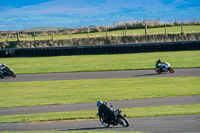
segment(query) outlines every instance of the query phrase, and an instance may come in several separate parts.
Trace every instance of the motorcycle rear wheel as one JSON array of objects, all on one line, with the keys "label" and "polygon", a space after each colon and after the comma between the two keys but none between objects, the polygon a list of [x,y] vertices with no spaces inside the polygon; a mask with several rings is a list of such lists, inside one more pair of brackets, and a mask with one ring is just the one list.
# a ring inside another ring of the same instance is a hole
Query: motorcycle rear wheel
[{"label": "motorcycle rear wheel", "polygon": [[128,127],[129,125],[129,123],[127,119],[121,115],[121,117],[120,115],[118,120],[120,125],[121,124],[123,127]]},{"label": "motorcycle rear wheel", "polygon": [[161,71],[156,68],[155,67],[155,71],[159,74],[161,74]]},{"label": "motorcycle rear wheel", "polygon": [[105,123],[103,122],[103,118],[99,118],[100,121],[104,127],[109,127],[111,125],[109,123]]},{"label": "motorcycle rear wheel", "polygon": [[170,66],[169,71],[170,73],[174,73],[174,71]]}]

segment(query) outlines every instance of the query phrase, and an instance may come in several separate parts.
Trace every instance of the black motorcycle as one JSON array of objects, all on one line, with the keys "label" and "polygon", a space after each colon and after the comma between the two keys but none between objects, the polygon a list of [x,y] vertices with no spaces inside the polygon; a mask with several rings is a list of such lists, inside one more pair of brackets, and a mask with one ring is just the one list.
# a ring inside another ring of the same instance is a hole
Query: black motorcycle
[{"label": "black motorcycle", "polygon": [[121,110],[119,109],[115,109],[114,113],[109,122],[110,123],[105,123],[103,122],[104,118],[104,114],[103,113],[101,118],[100,116],[99,119],[103,126],[108,127],[111,125],[116,126],[118,126],[118,124],[122,125],[124,127],[128,127],[129,125],[129,123],[126,117],[126,115],[122,115],[121,112]]},{"label": "black motorcycle", "polygon": [[1,70],[4,72],[3,75],[0,75],[1,78],[7,77],[11,77],[12,76],[14,78],[16,78],[16,75],[13,70],[7,67],[5,67]]}]

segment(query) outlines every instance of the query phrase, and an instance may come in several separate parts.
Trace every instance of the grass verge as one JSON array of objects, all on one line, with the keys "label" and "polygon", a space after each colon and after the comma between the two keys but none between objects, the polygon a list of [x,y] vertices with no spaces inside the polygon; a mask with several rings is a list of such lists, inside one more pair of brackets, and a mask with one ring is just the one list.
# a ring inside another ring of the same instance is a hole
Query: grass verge
[{"label": "grass verge", "polygon": [[10,107],[27,106],[42,105],[59,104],[82,103],[91,102],[95,102],[99,100],[108,101],[116,100],[135,99],[153,98],[168,97],[184,96],[193,95],[200,95],[200,77],[168,77],[164,78],[141,78],[103,79],[81,80],[73,80],[51,81],[44,81],[24,82],[20,82],[0,83],[0,108]]},{"label": "grass verge", "polygon": [[93,71],[99,71],[116,70],[120,70],[143,69],[150,69],[154,68],[153,64],[155,64],[156,60],[160,59],[164,61],[168,62],[171,64],[172,68],[183,68],[200,67],[200,62],[197,60],[200,60],[200,51],[181,51],[179,52],[159,52],[147,53],[127,54],[123,54],[101,55],[89,55],[71,56],[67,56],[45,57],[30,57],[8,58],[0,58],[0,63],[5,62],[8,66],[9,67],[13,68],[14,70],[17,74],[34,73],[42,73],[63,72],[70,72]]},{"label": "grass verge", "polygon": [[[69,120],[76,119],[92,119],[99,118],[95,115],[97,114],[97,110],[83,110],[81,111],[59,112],[49,113],[32,114],[20,115],[16,115],[0,116],[0,123],[23,122],[32,122],[51,121]],[[182,105],[162,106],[154,106],[146,107],[128,108],[122,109],[122,114],[127,114],[128,119],[129,118],[148,117],[169,116],[176,115],[196,115],[200,114],[200,109],[199,111],[200,105],[200,104],[193,104],[189,105]]]}]

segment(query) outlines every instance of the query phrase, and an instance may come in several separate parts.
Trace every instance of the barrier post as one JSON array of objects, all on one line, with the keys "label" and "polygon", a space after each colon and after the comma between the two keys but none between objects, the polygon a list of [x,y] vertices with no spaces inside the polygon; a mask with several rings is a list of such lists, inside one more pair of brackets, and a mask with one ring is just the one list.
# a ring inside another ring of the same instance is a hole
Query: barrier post
[{"label": "barrier post", "polygon": [[181,24],[181,33],[183,33],[183,24]]},{"label": "barrier post", "polygon": [[35,35],[36,37],[36,33],[34,31],[34,42],[36,40]]},{"label": "barrier post", "polygon": [[108,37],[107,30],[107,26],[105,30],[106,30],[106,37]]},{"label": "barrier post", "polygon": [[52,33],[52,41],[54,41],[54,33]]},{"label": "barrier post", "polygon": [[167,39],[166,38],[167,31],[166,27],[166,23],[165,25],[165,33],[164,37],[164,41],[165,43]]},{"label": "barrier post", "polygon": [[8,32],[6,35],[6,42],[8,42],[9,34]]},{"label": "barrier post", "polygon": [[70,29],[70,34],[69,35],[71,40],[72,36],[72,33]]},{"label": "barrier post", "polygon": [[146,43],[148,43],[147,36],[147,24],[145,22],[145,37]]},{"label": "barrier post", "polygon": [[125,35],[127,35],[127,26],[125,26]]},{"label": "barrier post", "polygon": [[89,27],[87,30],[87,36],[89,39]]},{"label": "barrier post", "polygon": [[19,31],[17,31],[17,41],[19,41]]},{"label": "barrier post", "polygon": [[5,42],[7,42],[7,37],[5,35]]},{"label": "barrier post", "polygon": [[145,35],[147,35],[147,25],[145,23]]}]

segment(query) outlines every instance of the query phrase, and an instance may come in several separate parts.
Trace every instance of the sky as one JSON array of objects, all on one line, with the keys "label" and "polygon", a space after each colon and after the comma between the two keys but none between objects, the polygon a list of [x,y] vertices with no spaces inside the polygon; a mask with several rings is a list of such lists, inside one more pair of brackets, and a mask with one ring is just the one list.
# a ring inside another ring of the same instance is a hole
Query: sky
[{"label": "sky", "polygon": [[87,27],[92,25],[101,26],[111,26],[115,22],[133,22],[146,20],[155,21],[159,20],[163,22],[171,22],[178,21],[182,22],[189,21],[200,21],[200,0],[0,0],[0,31],[21,30],[34,28],[41,27],[57,27],[70,28]]}]

